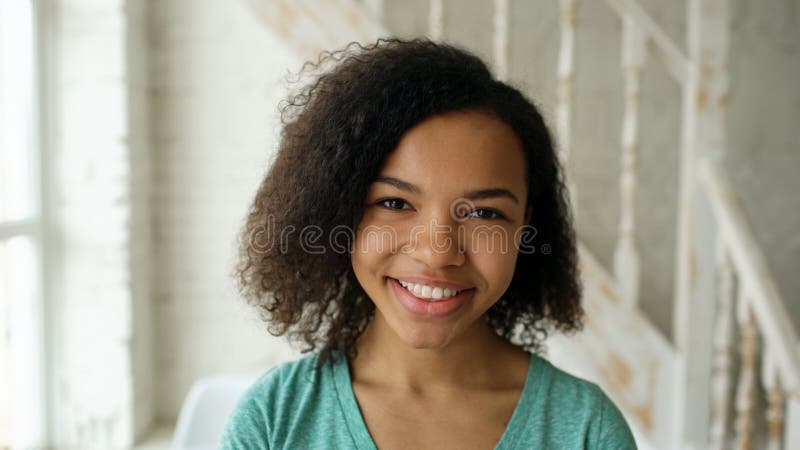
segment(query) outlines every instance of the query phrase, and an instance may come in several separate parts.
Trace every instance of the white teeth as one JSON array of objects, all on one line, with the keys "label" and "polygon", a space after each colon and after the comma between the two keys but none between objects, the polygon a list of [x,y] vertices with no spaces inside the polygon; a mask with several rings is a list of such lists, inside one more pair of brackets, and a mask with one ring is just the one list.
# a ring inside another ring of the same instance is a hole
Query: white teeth
[{"label": "white teeth", "polygon": [[423,286],[421,290],[421,296],[425,298],[431,298],[432,288],[429,286]]},{"label": "white teeth", "polygon": [[410,283],[402,280],[398,280],[399,284],[414,294],[415,296],[428,299],[437,299],[448,298],[456,295],[459,291],[453,289],[437,287],[433,287],[414,283]]}]

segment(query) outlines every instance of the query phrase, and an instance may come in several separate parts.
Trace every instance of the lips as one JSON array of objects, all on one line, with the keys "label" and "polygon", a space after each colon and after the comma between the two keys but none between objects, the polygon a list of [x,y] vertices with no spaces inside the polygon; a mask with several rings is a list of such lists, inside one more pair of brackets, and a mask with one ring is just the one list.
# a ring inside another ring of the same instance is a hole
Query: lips
[{"label": "lips", "polygon": [[398,280],[390,277],[388,279],[397,300],[406,310],[416,315],[431,317],[446,317],[458,311],[465,303],[467,299],[471,298],[475,290],[474,288],[468,288],[451,297],[443,299],[425,299],[419,298],[400,285]]},{"label": "lips", "polygon": [[457,291],[473,288],[474,286],[458,282],[446,280],[441,280],[413,275],[406,276],[398,276],[396,279],[417,284],[425,285],[433,287],[448,288]]}]

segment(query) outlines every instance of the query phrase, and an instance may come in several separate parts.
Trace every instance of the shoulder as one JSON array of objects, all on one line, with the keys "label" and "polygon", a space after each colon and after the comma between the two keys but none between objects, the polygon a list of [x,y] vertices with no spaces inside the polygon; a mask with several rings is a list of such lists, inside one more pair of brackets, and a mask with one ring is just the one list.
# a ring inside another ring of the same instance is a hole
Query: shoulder
[{"label": "shoulder", "polygon": [[289,388],[300,388],[307,385],[308,382],[313,382],[315,378],[319,378],[321,372],[316,367],[318,358],[318,354],[313,354],[298,359],[282,363],[270,369],[258,379],[254,383],[245,395],[253,396],[261,398],[261,394],[282,390]]},{"label": "shoulder", "polygon": [[555,430],[560,429],[566,433],[572,430],[584,430],[583,443],[588,448],[610,448],[621,449],[636,448],[635,442],[629,427],[622,413],[610,398],[597,384],[571,374],[558,368],[540,357],[538,361],[542,383],[538,397],[545,404],[539,405],[551,419],[551,425]]},{"label": "shoulder", "polygon": [[313,354],[296,360],[283,363],[271,368],[256,380],[245,392],[228,418],[223,433],[220,448],[225,450],[242,449],[255,449],[264,450],[270,448],[267,438],[273,436],[275,421],[281,417],[284,412],[291,409],[291,404],[308,396],[308,390],[313,388],[315,381],[321,377],[321,369],[316,370],[317,355]]},{"label": "shoulder", "polygon": [[543,388],[547,389],[549,394],[556,394],[555,397],[569,403],[580,405],[584,407],[591,408],[596,407],[609,400],[605,393],[597,384],[569,373],[559,368],[542,357],[534,356],[537,360],[539,367],[538,371],[541,377]]}]

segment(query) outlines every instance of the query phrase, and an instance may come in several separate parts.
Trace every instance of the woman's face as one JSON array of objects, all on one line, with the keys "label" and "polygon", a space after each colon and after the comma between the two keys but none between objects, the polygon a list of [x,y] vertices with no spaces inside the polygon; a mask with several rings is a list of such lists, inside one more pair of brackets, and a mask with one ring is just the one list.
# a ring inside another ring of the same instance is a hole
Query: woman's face
[{"label": "woman's face", "polygon": [[390,153],[367,194],[364,214],[357,231],[352,256],[352,264],[357,279],[376,306],[376,318],[387,325],[402,341],[415,348],[441,348],[467,332],[510,286],[518,253],[519,229],[529,221],[526,215],[527,187],[525,179],[526,164],[520,140],[506,123],[484,112],[469,110],[430,117],[405,133],[394,151]]}]

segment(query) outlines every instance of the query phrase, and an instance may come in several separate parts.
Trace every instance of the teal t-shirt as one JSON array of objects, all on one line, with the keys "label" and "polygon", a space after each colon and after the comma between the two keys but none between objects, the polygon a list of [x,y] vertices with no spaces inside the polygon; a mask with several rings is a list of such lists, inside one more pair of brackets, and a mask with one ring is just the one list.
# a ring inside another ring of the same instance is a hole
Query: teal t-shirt
[{"label": "teal t-shirt", "polygon": [[[269,370],[254,383],[243,396],[227,421],[220,443],[221,450],[314,449],[376,449],[360,412],[352,387],[347,360],[341,357],[315,371],[316,353],[301,359],[282,364]],[[517,405],[496,449],[636,449],[635,442],[627,423],[618,409],[597,385],[564,372],[532,353],[526,382]]]}]

